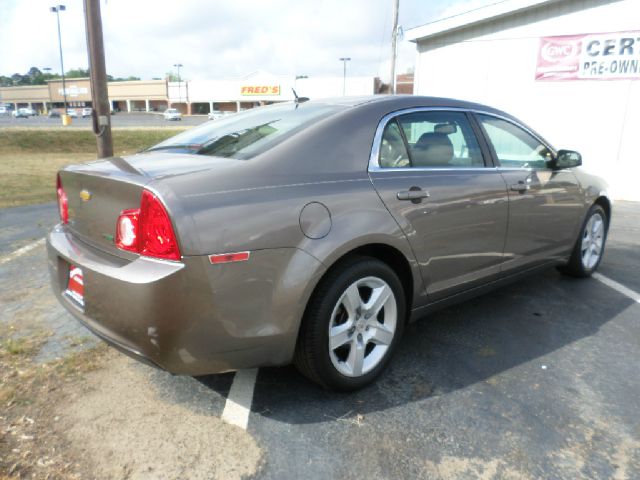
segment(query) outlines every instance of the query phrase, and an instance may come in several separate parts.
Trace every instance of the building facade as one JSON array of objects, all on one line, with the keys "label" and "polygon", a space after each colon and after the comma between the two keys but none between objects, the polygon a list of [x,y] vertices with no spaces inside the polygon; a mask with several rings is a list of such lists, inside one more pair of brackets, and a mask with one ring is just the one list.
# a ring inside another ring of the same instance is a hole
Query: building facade
[{"label": "building facade", "polygon": [[404,73],[396,75],[396,94],[414,94],[414,73]]},{"label": "building facade", "polygon": [[226,79],[210,80],[195,80],[183,82],[168,82],[168,100],[172,107],[180,109],[183,113],[200,114],[212,111],[238,111],[259,105],[294,100],[294,89],[300,97],[316,98],[326,98],[347,95],[369,95],[374,93],[374,77],[295,77],[271,74],[267,72],[257,71],[245,76]]},{"label": "building facade", "polygon": [[[264,104],[294,100],[294,89],[298,95],[311,98],[325,98],[346,95],[370,95],[374,93],[375,77],[301,77],[281,76],[258,71],[242,77],[212,80],[192,80],[176,82],[161,80],[121,81],[108,83],[108,96],[114,111],[131,112],[161,112],[170,107],[179,109],[185,114],[206,114],[212,111],[238,111]],[[14,108],[29,106],[43,112],[53,108],[63,107],[65,91],[68,105],[72,107],[91,106],[91,91],[89,78],[65,79],[66,89],[62,89],[62,80],[53,80],[42,86],[0,87],[0,103],[13,104]]]},{"label": "building facade", "polygon": [[487,104],[514,114],[540,133],[557,148],[575,149],[582,153],[585,168],[608,178],[614,197],[640,200],[640,190],[636,185],[640,172],[635,138],[640,126],[640,0],[510,0],[409,30],[406,36],[417,44],[417,50],[414,93],[418,94],[459,98]]}]

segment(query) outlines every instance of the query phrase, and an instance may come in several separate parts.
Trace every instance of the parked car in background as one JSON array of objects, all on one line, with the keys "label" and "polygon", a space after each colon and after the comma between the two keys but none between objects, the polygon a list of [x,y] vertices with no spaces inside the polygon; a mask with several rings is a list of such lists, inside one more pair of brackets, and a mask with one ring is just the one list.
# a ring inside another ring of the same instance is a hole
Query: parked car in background
[{"label": "parked car in background", "polygon": [[82,118],[92,117],[92,108],[84,107],[86,108],[82,108],[81,114]]},{"label": "parked car in background", "polygon": [[11,107],[9,106],[3,105],[1,106],[0,107],[0,116],[11,115],[12,111]]},{"label": "parked car in background", "polygon": [[165,120],[172,121],[181,121],[182,119],[182,115],[180,111],[176,109],[172,108],[165,110],[163,114]]},{"label": "parked car in background", "polygon": [[73,108],[67,108],[67,114],[69,117],[76,118],[78,117],[78,114],[77,109]]},{"label": "parked car in background", "polygon": [[605,181],[582,170],[579,152],[555,149],[537,133],[507,113],[482,105],[449,99],[412,96],[373,96],[279,104],[252,109],[183,132],[137,155],[66,167],[58,173],[57,188],[61,221],[47,237],[49,267],[55,295],[72,314],[97,335],[133,357],[177,374],[200,375],[243,368],[294,363],[308,378],[330,389],[351,390],[365,386],[380,374],[399,345],[405,324],[441,307],[497,287],[538,270],[554,266],[575,277],[588,277],[597,269],[603,254],[612,209]]},{"label": "parked car in background", "polygon": [[229,114],[229,112],[225,112],[216,110],[212,111],[208,114],[208,119],[211,120],[215,120],[223,117]]},{"label": "parked car in background", "polygon": [[59,109],[51,109],[50,111],[49,109],[48,116],[50,118],[59,118],[61,115],[61,110]]},{"label": "parked car in background", "polygon": [[23,107],[13,111],[13,116],[16,118],[28,118],[36,115],[36,112],[31,108],[27,107]]}]

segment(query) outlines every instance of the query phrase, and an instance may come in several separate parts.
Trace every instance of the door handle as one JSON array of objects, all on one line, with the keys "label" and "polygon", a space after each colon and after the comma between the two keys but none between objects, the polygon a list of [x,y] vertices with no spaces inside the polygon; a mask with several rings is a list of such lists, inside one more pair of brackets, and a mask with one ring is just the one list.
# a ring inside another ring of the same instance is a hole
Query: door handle
[{"label": "door handle", "polygon": [[520,181],[516,184],[512,184],[510,187],[511,190],[516,192],[523,193],[530,189],[530,185],[525,183],[524,181]]},{"label": "door handle", "polygon": [[398,200],[404,200],[411,201],[414,203],[421,203],[422,199],[427,198],[430,196],[429,192],[422,189],[418,187],[412,187],[407,191],[401,191],[397,193]]}]

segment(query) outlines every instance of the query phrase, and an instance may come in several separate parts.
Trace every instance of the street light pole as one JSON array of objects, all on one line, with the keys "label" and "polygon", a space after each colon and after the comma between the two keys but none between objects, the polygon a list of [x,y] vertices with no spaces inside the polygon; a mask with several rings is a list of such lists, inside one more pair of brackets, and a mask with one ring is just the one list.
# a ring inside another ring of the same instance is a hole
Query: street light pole
[{"label": "street light pole", "polygon": [[63,59],[63,55],[61,43],[61,33],[59,13],[61,11],[65,11],[66,9],[65,5],[56,5],[58,6],[50,7],[50,11],[56,13],[57,21],[57,25],[59,45],[59,49],[61,69],[62,82],[64,103],[64,115],[68,114],[67,113],[67,92],[66,88],[64,68]]},{"label": "street light pole", "polygon": [[347,63],[346,62],[351,60],[351,58],[349,57],[341,57],[339,60],[343,62],[343,96],[347,95],[346,94],[346,67]]},{"label": "street light pole", "polygon": [[181,83],[180,68],[184,66],[183,65],[179,63],[178,64],[174,64],[174,68],[175,66],[177,68],[178,80],[179,86],[178,84],[179,102],[180,103],[182,102],[181,91]]}]

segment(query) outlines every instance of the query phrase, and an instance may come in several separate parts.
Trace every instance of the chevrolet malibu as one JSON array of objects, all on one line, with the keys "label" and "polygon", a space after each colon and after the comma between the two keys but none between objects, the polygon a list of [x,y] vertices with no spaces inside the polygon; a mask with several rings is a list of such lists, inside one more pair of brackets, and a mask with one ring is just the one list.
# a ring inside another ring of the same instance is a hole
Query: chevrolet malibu
[{"label": "chevrolet malibu", "polygon": [[572,276],[587,277],[597,268],[603,254],[612,207],[603,181],[582,171],[580,153],[556,149],[513,116],[486,106],[448,99],[410,96],[380,96],[271,105],[217,120],[179,134],[139,154],[66,167],[58,173],[57,190],[61,221],[48,236],[48,259],[53,288],[60,302],[92,332],[128,355],[176,374],[199,375],[252,367],[294,363],[303,374],[329,389],[354,390],[372,381],[384,369],[399,344],[405,325],[437,308],[465,299],[551,265]]}]

